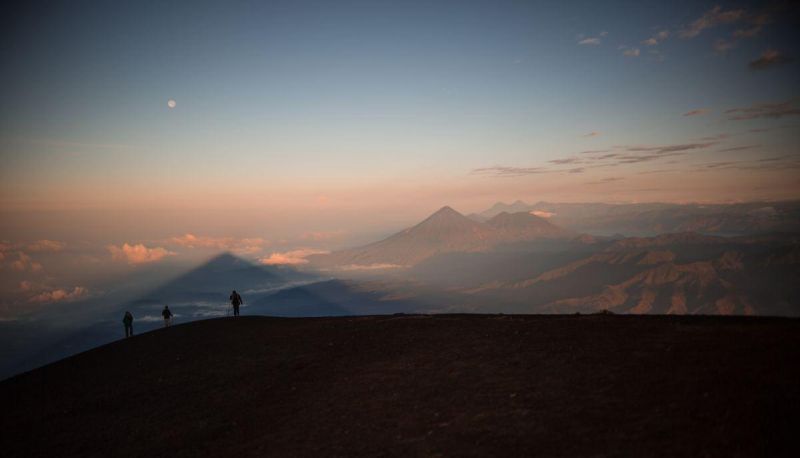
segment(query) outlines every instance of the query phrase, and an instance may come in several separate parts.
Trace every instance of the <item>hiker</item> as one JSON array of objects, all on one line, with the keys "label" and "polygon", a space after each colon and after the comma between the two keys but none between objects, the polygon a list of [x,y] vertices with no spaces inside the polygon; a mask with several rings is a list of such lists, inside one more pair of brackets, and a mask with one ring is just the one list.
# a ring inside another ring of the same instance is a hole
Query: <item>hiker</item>
[{"label": "hiker", "polygon": [[233,290],[230,296],[230,300],[233,307],[234,316],[239,316],[239,310],[240,306],[243,302],[243,300],[241,296],[234,290]]},{"label": "hiker", "polygon": [[133,332],[132,328],[133,318],[132,314],[128,311],[126,311],[124,315],[123,322],[125,330],[125,337],[127,338],[132,336]]},{"label": "hiker", "polygon": [[171,322],[171,319],[173,315],[171,311],[169,310],[168,306],[165,305],[165,306],[162,312],[162,315],[164,319],[164,326],[166,327],[170,326]]}]

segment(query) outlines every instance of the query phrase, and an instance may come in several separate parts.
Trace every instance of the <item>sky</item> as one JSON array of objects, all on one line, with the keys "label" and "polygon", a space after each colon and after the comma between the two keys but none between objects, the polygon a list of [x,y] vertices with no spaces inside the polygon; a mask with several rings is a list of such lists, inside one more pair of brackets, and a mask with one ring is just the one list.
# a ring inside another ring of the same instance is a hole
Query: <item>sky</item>
[{"label": "sky", "polygon": [[[316,250],[367,241],[413,223],[446,204],[466,213],[485,209],[496,201],[627,202],[728,202],[800,198],[800,102],[798,56],[800,10],[790,2],[631,1],[627,2],[536,2],[532,1],[372,2],[197,2],[28,2],[2,14],[0,58],[0,234],[3,269],[30,273],[37,255],[69,251],[128,266],[178,258],[182,248],[228,249],[268,259],[272,250]],[[42,240],[63,244],[29,250]],[[75,293],[73,284],[56,288]]]}]

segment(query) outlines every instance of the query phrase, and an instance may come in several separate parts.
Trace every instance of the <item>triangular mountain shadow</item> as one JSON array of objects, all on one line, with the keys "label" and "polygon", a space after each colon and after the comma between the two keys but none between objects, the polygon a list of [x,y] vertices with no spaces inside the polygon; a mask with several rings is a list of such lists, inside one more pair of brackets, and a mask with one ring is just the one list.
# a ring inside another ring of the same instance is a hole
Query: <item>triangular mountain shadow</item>
[{"label": "triangular mountain shadow", "polygon": [[374,290],[364,290],[354,286],[351,282],[334,279],[286,289],[255,301],[246,307],[243,313],[250,314],[294,317],[305,316],[370,315],[420,311],[426,308],[417,301],[406,299],[387,299],[385,292]]},{"label": "triangular mountain shadow", "polygon": [[313,277],[290,268],[257,265],[228,253],[223,253],[213,258],[204,264],[169,281],[147,294],[133,303],[168,303],[194,301],[211,301],[225,303],[232,288],[242,292],[249,290],[260,290],[302,280],[309,280]]},{"label": "triangular mountain shadow", "polygon": [[342,305],[333,300],[325,298],[321,293],[319,283],[305,286],[296,287],[280,291],[268,297],[259,299],[254,304],[245,306],[245,313],[249,315],[264,315],[290,317],[337,316],[353,314]]},{"label": "triangular mountain shadow", "polygon": [[[211,317],[224,316],[228,310],[228,297],[232,289],[242,292],[247,303],[274,293],[277,289],[304,282],[316,281],[320,278],[287,267],[265,266],[257,265],[228,253],[223,253],[201,265],[164,283],[135,300],[104,308],[95,318],[99,320],[76,328],[48,331],[47,339],[41,338],[29,345],[28,354],[0,367],[0,376],[32,368],[118,339],[123,337],[121,319],[123,310],[130,310],[134,316],[134,334],[140,334],[164,326],[159,312],[167,304],[176,316],[176,324]],[[329,315],[344,314],[337,311],[333,313],[319,313]],[[43,330],[38,328],[38,334],[43,334]]]}]

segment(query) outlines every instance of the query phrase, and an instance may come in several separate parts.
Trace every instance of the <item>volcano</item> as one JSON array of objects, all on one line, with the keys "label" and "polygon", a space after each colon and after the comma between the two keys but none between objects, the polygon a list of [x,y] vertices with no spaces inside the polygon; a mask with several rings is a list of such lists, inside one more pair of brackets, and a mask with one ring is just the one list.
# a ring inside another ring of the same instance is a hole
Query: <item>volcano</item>
[{"label": "volcano", "polygon": [[470,219],[448,206],[445,206],[418,224],[393,235],[381,241],[362,247],[341,251],[326,255],[310,257],[310,261],[327,265],[351,266],[363,268],[376,267],[406,267],[439,253],[459,251],[466,252],[486,250],[496,242],[495,232],[490,228]]}]

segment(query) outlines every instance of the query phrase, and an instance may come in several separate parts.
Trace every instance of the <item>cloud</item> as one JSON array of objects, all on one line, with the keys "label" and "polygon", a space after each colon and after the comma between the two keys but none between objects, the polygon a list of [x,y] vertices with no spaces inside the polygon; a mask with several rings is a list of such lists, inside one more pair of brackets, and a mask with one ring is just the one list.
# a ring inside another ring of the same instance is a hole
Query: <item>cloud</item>
[{"label": "cloud", "polygon": [[500,166],[492,166],[490,167],[476,168],[471,171],[472,174],[481,174],[501,176],[512,177],[534,174],[548,173],[550,170],[543,167],[522,167]]},{"label": "cloud", "polygon": [[685,155],[690,151],[700,149],[705,149],[719,142],[714,141],[707,142],[652,146],[621,146],[616,148],[629,152],[626,154],[617,154],[614,156],[607,155],[608,158],[614,159],[613,163],[606,164],[606,166],[615,166],[625,164],[630,164],[653,161],[669,157]]},{"label": "cloud", "polygon": [[581,167],[566,169],[560,168],[532,167],[495,166],[473,169],[471,173],[490,175],[501,177],[517,177],[536,174],[555,173],[581,173],[591,168],[602,168],[660,160],[666,158],[685,155],[694,150],[700,150],[718,144],[719,140],[715,139],[710,141],[689,143],[662,145],[655,145],[615,146],[611,149],[582,151],[583,156],[579,157],[574,156],[549,160],[548,163],[559,165],[568,165],[581,164]]},{"label": "cloud", "polygon": [[595,37],[590,37],[592,38],[586,38],[579,41],[578,42],[579,45],[590,45],[594,46],[596,45],[600,45],[601,43],[600,39]]},{"label": "cloud", "polygon": [[744,18],[749,23],[743,28],[737,29],[731,34],[730,38],[718,38],[714,41],[713,48],[718,54],[724,54],[737,46],[739,40],[752,38],[758,35],[765,25],[770,22],[770,18],[767,14],[755,15],[747,15],[746,13]]},{"label": "cloud", "polygon": [[751,18],[749,26],[745,28],[738,29],[732,34],[736,38],[750,38],[754,37],[759,34],[763,27],[771,22],[770,16],[766,14],[761,14]]},{"label": "cloud", "polygon": [[601,134],[600,132],[596,131],[592,131],[581,136],[584,137],[593,137],[600,136]]},{"label": "cloud", "polygon": [[769,49],[764,51],[758,59],[751,61],[748,65],[751,70],[762,70],[791,62],[793,59],[775,50]]},{"label": "cloud", "polygon": [[686,28],[679,31],[678,35],[682,38],[692,38],[698,35],[704,30],[720,25],[734,23],[745,17],[745,10],[741,9],[733,10],[723,10],[720,6],[716,6],[708,11],[702,16],[693,22]]},{"label": "cloud", "polygon": [[548,161],[550,163],[561,165],[566,164],[585,163],[586,161],[585,159],[574,157],[570,157],[568,158],[556,159]]},{"label": "cloud", "polygon": [[702,165],[694,171],[701,172],[705,172],[728,169],[755,171],[782,171],[788,169],[796,169],[800,168],[800,161],[794,155],[786,155],[777,157],[765,158],[746,161],[747,160],[737,161],[724,161],[708,163]]},{"label": "cloud", "polygon": [[543,218],[551,218],[551,217],[556,215],[556,213],[554,212],[545,211],[539,210],[535,210],[530,212],[530,214]]},{"label": "cloud", "polygon": [[723,54],[732,49],[736,46],[736,42],[731,40],[727,40],[720,38],[714,41],[713,48],[717,53]]},{"label": "cloud", "polygon": [[587,150],[579,152],[578,154],[589,154],[606,153],[611,151],[613,150],[607,149],[602,149],[600,150]]},{"label": "cloud", "polygon": [[77,300],[88,296],[89,292],[87,288],[80,286],[75,286],[72,290],[60,289],[56,289],[40,293],[34,296],[29,299],[30,302],[46,303],[57,302],[67,302]]},{"label": "cloud", "polygon": [[755,148],[761,146],[761,145],[754,144],[754,145],[739,146],[726,148],[718,150],[716,151],[719,152],[729,152],[745,150]]},{"label": "cloud", "polygon": [[740,163],[742,161],[722,161],[718,162],[710,163],[704,165],[704,167],[709,168],[709,169],[727,167],[727,166]]},{"label": "cloud", "polygon": [[655,34],[651,37],[643,41],[642,40],[642,44],[648,46],[654,46],[658,44],[666,39],[670,36],[670,32],[667,30],[661,30]]},{"label": "cloud", "polygon": [[403,265],[386,263],[375,263],[371,264],[353,264],[341,266],[336,269],[346,271],[373,270],[378,270],[401,269],[407,267]]},{"label": "cloud", "polygon": [[795,106],[793,100],[779,103],[763,103],[744,108],[734,108],[724,111],[729,115],[728,120],[747,120],[761,118],[778,119],[783,117],[800,115],[800,109]]},{"label": "cloud", "polygon": [[273,253],[266,257],[259,259],[259,263],[266,265],[296,265],[309,263],[306,257],[316,254],[325,254],[329,251],[311,249],[309,248],[303,248],[281,253],[277,252]]},{"label": "cloud", "polygon": [[639,48],[628,48],[623,51],[623,55],[629,57],[637,57],[641,54]]},{"label": "cloud", "polygon": [[679,170],[675,169],[653,169],[655,170],[650,170],[646,171],[638,172],[638,174],[643,175],[647,174],[666,173],[679,172]]},{"label": "cloud", "polygon": [[793,128],[797,129],[796,128],[800,127],[800,126],[785,125],[781,126],[763,128],[759,128],[749,129],[748,132],[755,133],[762,133],[780,129]]},{"label": "cloud", "polygon": [[708,113],[709,110],[705,109],[694,109],[683,114],[682,116],[691,116],[702,115]]},{"label": "cloud", "polygon": [[599,184],[604,184],[622,180],[625,178],[619,177],[608,177],[597,181],[587,182],[585,183],[594,185]]},{"label": "cloud", "polygon": [[676,153],[656,154],[623,155],[620,155],[615,163],[608,164],[614,166],[625,164],[632,164],[636,163],[647,162],[657,160],[667,157],[683,155],[687,153],[677,152]]},{"label": "cloud", "polygon": [[62,242],[44,239],[32,242],[26,245],[26,249],[30,251],[37,252],[47,251],[56,252],[63,250],[65,248],[66,244]]},{"label": "cloud", "polygon": [[756,161],[761,162],[770,162],[779,161],[792,158],[794,157],[791,155],[783,155],[785,156],[780,156],[765,158],[759,159]]},{"label": "cloud", "polygon": [[631,146],[624,148],[628,151],[635,152],[650,152],[658,154],[686,151],[706,148],[717,143],[718,142],[705,142],[701,143],[695,143],[679,144],[659,146]]},{"label": "cloud", "polygon": [[148,263],[158,261],[168,256],[177,254],[161,247],[149,248],[142,244],[131,245],[125,242],[121,247],[110,245],[107,248],[112,255],[112,259],[125,261],[132,265]]},{"label": "cloud", "polygon": [[18,259],[12,262],[11,265],[12,269],[23,272],[25,271],[34,272],[39,272],[43,271],[43,267],[40,263],[33,261],[30,256],[23,252],[17,252]]},{"label": "cloud", "polygon": [[267,243],[266,239],[260,238],[243,238],[199,236],[189,233],[168,239],[168,243],[188,248],[198,248],[222,250],[231,251],[242,254],[252,254],[261,252]]},{"label": "cloud", "polygon": [[714,135],[699,138],[700,140],[707,141],[713,141],[722,140],[731,137],[731,135],[727,133],[722,133]]}]

